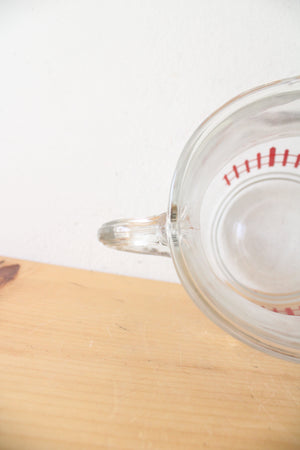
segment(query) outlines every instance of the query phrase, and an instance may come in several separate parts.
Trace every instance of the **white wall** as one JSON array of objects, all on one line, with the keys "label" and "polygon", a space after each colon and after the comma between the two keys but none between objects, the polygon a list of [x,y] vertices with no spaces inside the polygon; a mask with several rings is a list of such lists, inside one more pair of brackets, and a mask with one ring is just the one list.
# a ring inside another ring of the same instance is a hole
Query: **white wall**
[{"label": "white wall", "polygon": [[171,259],[122,253],[104,248],[96,240],[97,228],[105,221],[124,216],[141,216],[159,213],[166,208],[169,188],[175,164],[186,141],[201,121],[216,108],[241,91],[269,81],[300,73],[300,3],[296,0],[198,0],[106,1],[86,0],[42,1],[1,1],[0,8],[0,178],[1,200],[0,253],[4,255],[89,269],[166,280],[177,280]]}]

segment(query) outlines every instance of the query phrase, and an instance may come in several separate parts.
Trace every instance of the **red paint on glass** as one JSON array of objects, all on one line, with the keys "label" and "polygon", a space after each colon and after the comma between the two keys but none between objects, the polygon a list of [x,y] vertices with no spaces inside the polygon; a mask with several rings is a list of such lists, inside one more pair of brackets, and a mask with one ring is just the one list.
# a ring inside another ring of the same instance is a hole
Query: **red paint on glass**
[{"label": "red paint on glass", "polygon": [[233,170],[237,178],[239,178],[239,173],[236,165],[234,165],[233,168]]},{"label": "red paint on glass", "polygon": [[[223,177],[227,185],[230,186],[234,180],[234,177],[238,179],[245,173],[248,173],[255,168],[260,169],[264,166],[273,167],[277,164],[282,164],[282,166],[292,165],[296,168],[300,167],[300,154],[296,155],[292,153],[287,149],[283,152],[278,152],[275,147],[270,147],[268,153],[263,155],[260,151],[256,154],[256,158],[244,160],[243,163],[232,166],[232,170],[230,171]],[[275,160],[277,155],[277,161]],[[233,173],[233,177],[231,176]]]},{"label": "red paint on glass", "polygon": [[225,175],[224,178],[228,186],[229,184],[230,186],[230,182],[227,175]]},{"label": "red paint on glass", "polygon": [[269,165],[270,167],[274,166],[275,163],[275,159],[276,151],[275,147],[271,147],[273,148],[270,148],[269,159]]},{"label": "red paint on glass", "polygon": [[261,167],[261,153],[257,153],[257,166],[259,170]]},{"label": "red paint on glass", "polygon": [[289,154],[289,150],[287,150],[289,149],[285,150],[284,154],[283,163],[282,161],[283,166],[286,166],[288,160]]}]

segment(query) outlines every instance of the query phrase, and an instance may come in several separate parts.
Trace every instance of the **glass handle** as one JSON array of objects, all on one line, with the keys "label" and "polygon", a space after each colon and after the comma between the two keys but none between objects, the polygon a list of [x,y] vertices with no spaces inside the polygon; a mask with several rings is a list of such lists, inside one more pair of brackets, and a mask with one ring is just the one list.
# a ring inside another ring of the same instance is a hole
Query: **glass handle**
[{"label": "glass handle", "polygon": [[170,256],[166,227],[167,221],[167,214],[164,213],[160,215],[142,219],[122,219],[109,222],[102,225],[98,232],[98,237],[99,241],[108,246],[119,250],[131,252],[157,255],[166,256]]}]

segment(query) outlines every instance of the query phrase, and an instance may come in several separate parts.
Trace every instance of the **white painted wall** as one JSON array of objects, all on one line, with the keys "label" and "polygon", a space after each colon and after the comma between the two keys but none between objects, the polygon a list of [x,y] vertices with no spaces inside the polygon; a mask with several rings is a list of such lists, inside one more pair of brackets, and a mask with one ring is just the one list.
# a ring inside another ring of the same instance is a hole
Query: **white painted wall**
[{"label": "white painted wall", "polygon": [[0,251],[2,255],[89,269],[166,280],[177,280],[171,259],[122,253],[104,248],[96,240],[97,228],[105,221],[124,216],[141,216],[159,213],[166,208],[170,183],[176,162],[187,139],[202,120],[224,102],[245,89],[273,80],[298,74],[300,70],[300,2],[291,0],[187,0],[117,1],[113,0],[15,1],[0,2],[0,177],[1,201]]}]

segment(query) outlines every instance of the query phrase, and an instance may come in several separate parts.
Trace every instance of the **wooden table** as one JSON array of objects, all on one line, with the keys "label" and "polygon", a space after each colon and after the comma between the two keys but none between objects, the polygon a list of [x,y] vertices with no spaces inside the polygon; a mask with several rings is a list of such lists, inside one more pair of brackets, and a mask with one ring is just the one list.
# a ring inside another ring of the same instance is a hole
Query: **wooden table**
[{"label": "wooden table", "polygon": [[97,449],[250,449],[300,449],[300,366],[265,355],[242,344],[212,324],[197,308],[179,285],[131,278],[2,258],[0,269],[0,450]]}]

